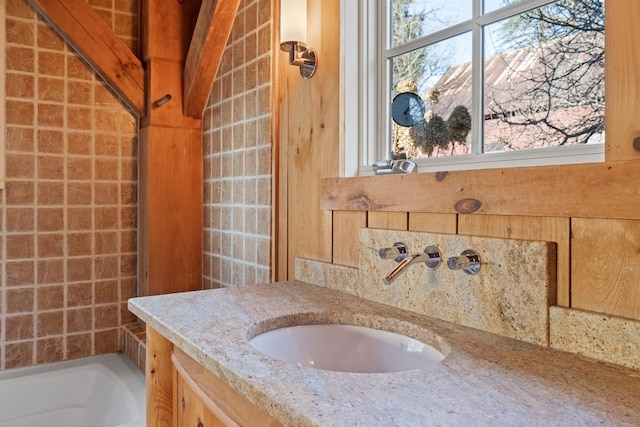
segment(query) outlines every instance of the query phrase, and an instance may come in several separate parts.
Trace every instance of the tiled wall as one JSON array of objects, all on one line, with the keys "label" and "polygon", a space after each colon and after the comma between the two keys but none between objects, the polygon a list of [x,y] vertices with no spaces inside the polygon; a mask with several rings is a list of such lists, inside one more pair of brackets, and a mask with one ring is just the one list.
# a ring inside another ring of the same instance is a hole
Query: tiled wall
[{"label": "tiled wall", "polygon": [[271,39],[272,33],[271,12],[272,2],[267,0],[242,0],[203,119],[204,175],[203,288],[213,288],[269,281],[271,209],[270,187],[271,183]]},{"label": "tiled wall", "polygon": [[[6,67],[6,190],[0,192],[1,241],[0,284],[0,369],[4,369],[116,351],[119,347],[119,326],[133,320],[126,308],[126,299],[134,295],[136,285],[137,215],[137,120],[76,54],[23,0],[6,0]],[[130,47],[137,46],[137,0],[89,0],[100,14]]]}]

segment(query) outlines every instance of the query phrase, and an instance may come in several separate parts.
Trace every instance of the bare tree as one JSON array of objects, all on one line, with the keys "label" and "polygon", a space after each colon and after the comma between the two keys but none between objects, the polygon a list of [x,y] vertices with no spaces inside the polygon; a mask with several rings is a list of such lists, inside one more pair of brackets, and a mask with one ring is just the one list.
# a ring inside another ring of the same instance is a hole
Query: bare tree
[{"label": "bare tree", "polygon": [[[509,77],[494,86],[486,87],[487,100],[485,120],[498,119],[496,136],[497,144],[493,147],[486,147],[486,151],[502,150],[584,143],[602,136],[604,131],[604,9],[602,0],[563,0],[507,20],[503,26],[504,44],[511,48],[486,62],[501,61]],[[522,67],[522,61],[513,60],[516,54],[529,58],[530,66]],[[500,134],[499,127],[506,131]]]}]

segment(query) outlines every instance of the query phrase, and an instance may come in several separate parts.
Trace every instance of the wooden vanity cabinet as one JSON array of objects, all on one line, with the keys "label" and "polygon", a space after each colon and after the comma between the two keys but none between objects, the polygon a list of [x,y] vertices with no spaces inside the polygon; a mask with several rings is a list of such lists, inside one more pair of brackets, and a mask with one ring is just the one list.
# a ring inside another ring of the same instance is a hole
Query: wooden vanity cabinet
[{"label": "wooden vanity cabinet", "polygon": [[147,406],[147,426],[204,427],[257,426],[282,426],[279,422],[247,400],[237,392],[163,337],[153,329],[147,326],[147,354],[146,358]]}]

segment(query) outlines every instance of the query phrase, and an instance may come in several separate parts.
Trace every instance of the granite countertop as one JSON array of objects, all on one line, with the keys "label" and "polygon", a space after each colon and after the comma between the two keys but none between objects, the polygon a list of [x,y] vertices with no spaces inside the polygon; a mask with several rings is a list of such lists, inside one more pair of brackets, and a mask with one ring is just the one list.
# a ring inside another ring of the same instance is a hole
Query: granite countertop
[{"label": "granite countertop", "polygon": [[[129,299],[130,310],[173,343],[235,389],[248,400],[286,425],[356,426],[483,425],[566,425],[640,425],[640,371],[630,369],[476,330],[363,299],[330,289],[294,281]],[[358,374],[317,370],[271,359],[251,347],[247,340],[260,332],[279,327],[310,322],[349,323],[400,332],[432,345],[446,355],[444,360],[425,369],[383,374]]]}]

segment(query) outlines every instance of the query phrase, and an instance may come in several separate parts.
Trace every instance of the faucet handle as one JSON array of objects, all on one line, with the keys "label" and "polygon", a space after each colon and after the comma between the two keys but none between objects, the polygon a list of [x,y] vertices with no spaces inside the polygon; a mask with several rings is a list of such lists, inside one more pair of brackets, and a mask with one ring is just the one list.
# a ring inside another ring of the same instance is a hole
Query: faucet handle
[{"label": "faucet handle", "polygon": [[407,257],[407,249],[405,244],[401,242],[395,242],[392,247],[382,248],[378,249],[378,254],[381,259],[393,259],[399,263]]},{"label": "faucet handle", "polygon": [[478,253],[473,250],[464,250],[460,256],[456,256],[448,258],[447,265],[450,270],[461,270],[467,274],[472,275],[476,275],[479,271],[481,266],[481,262]]}]

